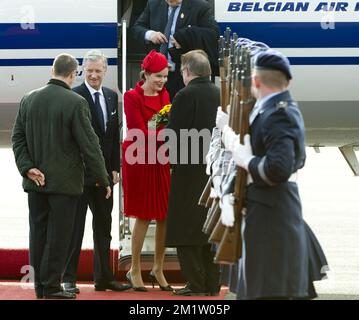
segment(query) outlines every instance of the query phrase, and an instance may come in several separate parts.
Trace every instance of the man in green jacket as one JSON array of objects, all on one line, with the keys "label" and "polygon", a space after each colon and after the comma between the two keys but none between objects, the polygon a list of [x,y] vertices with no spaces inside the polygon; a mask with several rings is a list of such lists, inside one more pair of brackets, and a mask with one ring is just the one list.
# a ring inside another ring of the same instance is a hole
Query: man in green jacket
[{"label": "man in green jacket", "polygon": [[89,109],[86,100],[77,94],[71,91],[71,85],[75,82],[78,63],[75,58],[67,54],[61,54],[55,58],[52,69],[52,78],[44,87],[31,91],[22,99],[12,134],[12,145],[18,169],[23,178],[23,188],[28,194],[30,230],[30,264],[33,268],[35,281],[35,290],[37,298],[76,298],[75,294],[64,291],[61,286],[61,278],[68,252],[78,199],[83,192],[84,176],[84,165],[95,176],[97,185],[106,187],[103,196],[108,198],[111,194],[110,184],[98,138],[91,125]]}]

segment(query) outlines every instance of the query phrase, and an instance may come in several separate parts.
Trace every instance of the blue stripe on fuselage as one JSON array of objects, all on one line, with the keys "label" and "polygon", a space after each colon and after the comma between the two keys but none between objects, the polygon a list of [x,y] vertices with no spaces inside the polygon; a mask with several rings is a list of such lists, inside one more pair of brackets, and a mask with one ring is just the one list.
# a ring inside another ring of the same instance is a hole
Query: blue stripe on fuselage
[{"label": "blue stripe on fuselage", "polygon": [[[335,29],[331,29],[323,30],[319,22],[222,22],[218,24],[220,25],[222,35],[227,26],[231,28],[232,32],[236,32],[241,37],[248,38],[252,40],[264,42],[271,47],[282,48],[346,48],[359,47],[359,22],[338,22],[334,24]],[[33,29],[23,29],[20,23],[0,23],[0,49],[51,49],[66,48],[70,49],[83,48],[117,48],[117,23],[36,23]]]},{"label": "blue stripe on fuselage", "polygon": [[[117,23],[37,23],[34,30],[23,30],[20,24],[0,24],[0,49],[60,49],[117,48]],[[275,23],[218,23],[223,31],[228,26],[241,37],[263,42],[271,47],[282,48],[346,48],[359,47],[359,38],[356,31],[359,30],[359,23],[335,23],[335,29],[322,30],[319,23],[285,23],[281,22]],[[342,56],[324,57],[288,57],[293,65],[359,65],[359,57],[346,57]],[[0,51],[0,66],[52,66],[53,59],[49,58],[35,59],[1,59]],[[109,60],[109,65],[117,65],[117,59],[113,58]]]},{"label": "blue stripe on fuselage", "polygon": [[70,49],[83,48],[117,48],[117,23],[36,23],[33,29],[23,29],[20,23],[0,23],[0,49],[51,49],[66,48]]},{"label": "blue stripe on fuselage", "polygon": [[334,23],[334,29],[322,29],[320,22],[266,22],[262,23],[258,22],[227,22],[219,23],[222,35],[227,27],[230,27],[232,32],[236,32],[240,37],[262,42],[273,48],[348,48],[359,47],[359,22],[338,22]]},{"label": "blue stripe on fuselage", "polygon": [[291,65],[359,65],[359,57],[288,57],[290,61]]},{"label": "blue stripe on fuselage", "polygon": [[[359,57],[289,57],[290,63],[293,65],[359,65]],[[38,59],[0,59],[0,67],[9,66],[51,66],[53,62],[53,59]],[[116,66],[118,61],[116,58],[108,58],[108,64],[111,65]],[[80,63],[82,63],[82,59],[78,59]]]},{"label": "blue stripe on fuselage", "polygon": [[[32,59],[0,59],[0,66],[52,66],[54,59],[43,59],[36,58]],[[117,65],[117,58],[108,58],[108,65]],[[77,59],[79,62],[81,66],[83,58],[80,59],[81,58]]]}]

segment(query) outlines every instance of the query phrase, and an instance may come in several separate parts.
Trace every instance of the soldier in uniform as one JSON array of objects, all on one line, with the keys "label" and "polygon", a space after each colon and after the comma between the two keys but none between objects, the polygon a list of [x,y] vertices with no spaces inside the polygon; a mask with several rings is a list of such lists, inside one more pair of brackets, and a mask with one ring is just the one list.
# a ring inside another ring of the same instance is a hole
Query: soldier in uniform
[{"label": "soldier in uniform", "polygon": [[[303,219],[301,206],[296,179],[297,171],[304,166],[305,159],[304,128],[303,118],[297,105],[293,100],[287,88],[292,77],[288,59],[278,52],[271,50],[267,50],[255,56],[252,80],[252,94],[258,100],[250,115],[250,135],[244,136],[244,144],[240,144],[238,138],[228,126],[223,127],[223,139],[226,148],[230,150],[237,165],[247,170],[250,175],[246,191],[246,210],[242,223],[243,252],[239,266],[240,270],[237,295],[237,299],[307,299],[317,296],[312,281],[321,279],[321,268],[327,263],[319,243]],[[234,223],[233,210],[222,210],[222,222],[229,226]],[[223,121],[224,114],[218,110],[217,121]]]}]

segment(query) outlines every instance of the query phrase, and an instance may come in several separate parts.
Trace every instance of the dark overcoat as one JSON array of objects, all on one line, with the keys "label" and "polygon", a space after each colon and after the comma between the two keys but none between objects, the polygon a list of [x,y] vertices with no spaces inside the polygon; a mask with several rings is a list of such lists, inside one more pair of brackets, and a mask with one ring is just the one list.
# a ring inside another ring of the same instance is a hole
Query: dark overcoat
[{"label": "dark overcoat", "polygon": [[[23,97],[12,134],[12,143],[17,166],[23,178],[23,189],[28,192],[32,191],[51,194],[79,195],[83,194],[84,178],[84,164],[93,174],[94,180],[103,186],[109,185],[109,181],[99,144],[99,140],[91,125],[91,116],[88,105],[85,99],[72,91],[68,85],[58,79],[51,79],[46,86],[32,91]],[[45,174],[46,183],[44,187],[39,187],[31,180],[27,178],[26,173],[30,168],[37,168]]]},{"label": "dark overcoat", "polygon": [[[183,0],[180,9],[176,23],[173,36],[181,46],[181,48],[170,47],[168,51],[172,58],[172,61],[176,64],[174,70],[169,72],[168,79],[166,86],[172,100],[177,92],[184,87],[182,77],[180,72],[181,68],[181,55],[189,51],[196,49],[202,49],[207,53],[212,69],[212,75],[219,75],[218,66],[218,40],[220,31],[217,23],[214,18],[211,8],[207,1],[201,0]],[[158,31],[164,33],[168,18],[168,5],[165,0],[149,0],[143,12],[131,29],[130,35],[133,35],[135,40],[141,43],[145,42],[146,49],[148,52],[153,49],[160,51],[160,45],[156,45],[149,41],[145,41],[145,35],[148,30]]]},{"label": "dark overcoat", "polygon": [[[219,28],[217,23],[214,18],[211,8],[207,1],[201,0],[183,0],[181,6],[179,14],[176,23],[174,37],[181,45],[181,49],[175,49],[171,50],[176,63],[180,63],[180,55],[194,49],[203,49],[208,55],[212,68],[218,66],[218,48]],[[145,33],[149,30],[159,31],[163,33],[168,19],[168,5],[165,0],[149,0],[142,14],[137,20],[132,28],[133,36],[136,41],[143,42],[145,38]],[[149,42],[146,45],[148,51],[155,49],[159,51],[160,46]]]},{"label": "dark overcoat", "polygon": [[327,262],[318,242],[303,219],[301,204],[297,183],[289,177],[304,165],[305,157],[304,130],[304,123],[298,107],[287,90],[271,98],[265,102],[263,108],[250,127],[252,148],[254,156],[249,165],[249,171],[254,181],[248,186],[246,195],[247,207],[243,236],[244,242],[244,252],[240,267],[241,274],[239,284],[238,299],[253,299],[271,297],[293,297],[304,298],[316,296],[313,285],[313,274],[320,274],[320,270],[312,270]]},{"label": "dark overcoat", "polygon": [[[198,201],[208,179],[205,171],[206,167],[203,158],[207,153],[212,129],[215,125],[215,121],[217,109],[220,102],[220,91],[208,78],[202,77],[191,80],[188,86],[179,91],[174,100],[171,111],[170,120],[167,128],[174,130],[177,136],[177,162],[180,162],[181,154],[188,153],[189,164],[172,164],[172,173],[168,208],[167,227],[166,246],[170,247],[188,245],[202,245],[207,243],[208,236],[203,233],[202,229],[207,213],[207,209],[198,205]],[[194,152],[191,152],[191,147],[195,140],[189,141],[187,149],[185,140],[180,138],[180,129],[195,129],[208,135]],[[198,164],[194,164],[197,152],[200,160]]]}]

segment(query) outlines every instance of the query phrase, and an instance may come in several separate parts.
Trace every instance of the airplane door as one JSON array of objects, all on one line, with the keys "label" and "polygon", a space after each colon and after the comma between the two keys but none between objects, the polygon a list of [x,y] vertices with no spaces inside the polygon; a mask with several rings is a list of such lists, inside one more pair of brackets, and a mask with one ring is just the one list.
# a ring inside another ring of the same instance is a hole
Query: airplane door
[{"label": "airplane door", "polygon": [[131,28],[137,19],[141,14],[146,6],[148,0],[135,0],[137,1],[127,0],[123,1],[119,0],[118,3],[119,14],[118,12],[119,32],[118,59],[118,87],[122,89],[122,28],[121,23],[122,19],[126,19],[127,23],[127,39],[126,43],[127,49],[127,61],[126,76],[127,80],[126,89],[133,88],[139,79],[140,66],[141,62],[145,56],[146,52],[144,44],[133,39],[131,31]]},{"label": "airplane door", "polygon": [[[143,59],[147,53],[144,42],[135,41],[130,30],[137,19],[145,9],[148,0],[117,0],[118,10],[118,87],[121,91],[122,85],[122,72],[126,72],[126,90],[132,89],[139,80],[140,66]],[[123,216],[122,189],[120,185],[120,231],[119,229],[121,245],[120,249],[119,270],[128,270],[131,262],[130,250],[131,228],[131,223],[130,219]],[[148,233],[147,234],[141,256],[141,265],[143,269],[150,269],[153,257],[154,239],[154,233],[151,229],[154,225],[150,224]],[[179,271],[180,270],[175,250],[172,248],[167,248],[166,253],[164,267],[167,273],[167,279],[170,280],[169,273],[173,272],[174,278],[178,282],[183,280]],[[122,70],[122,27],[121,23],[124,18],[127,22],[126,61],[126,70]],[[213,8],[214,0],[209,0],[209,2]],[[123,129],[121,127],[121,142],[122,140]]]},{"label": "airplane door", "polygon": [[[126,86],[127,90],[134,87],[139,79],[140,65],[147,52],[144,43],[134,40],[131,29],[137,19],[143,12],[148,0],[118,0],[118,21],[119,25],[118,60],[118,87],[122,89],[122,50],[121,46],[122,40],[122,28],[121,23],[122,19],[126,19],[128,28],[127,37],[127,67],[126,74],[127,82]],[[214,0],[207,0],[211,6],[214,13]]]}]

